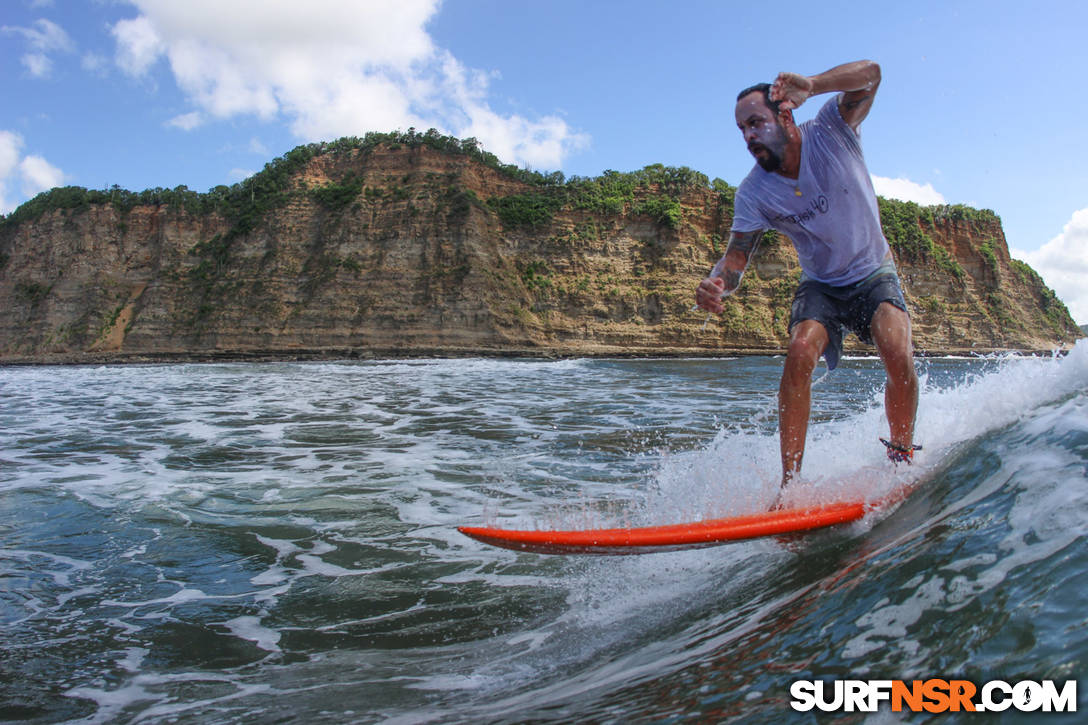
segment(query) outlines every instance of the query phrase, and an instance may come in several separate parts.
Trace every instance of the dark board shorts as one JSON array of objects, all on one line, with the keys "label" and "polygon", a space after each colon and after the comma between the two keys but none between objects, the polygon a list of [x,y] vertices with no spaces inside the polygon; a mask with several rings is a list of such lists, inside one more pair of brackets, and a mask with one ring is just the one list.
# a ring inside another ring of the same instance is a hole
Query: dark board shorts
[{"label": "dark board shorts", "polygon": [[829,370],[835,369],[842,354],[843,338],[847,331],[854,332],[863,343],[872,344],[871,323],[874,314],[881,303],[888,302],[907,313],[907,308],[897,274],[893,271],[888,272],[883,268],[856,284],[845,286],[835,286],[809,279],[803,279],[794,296],[789,327],[791,334],[795,325],[802,321],[813,320],[820,322],[827,331],[829,342],[824,354]]}]

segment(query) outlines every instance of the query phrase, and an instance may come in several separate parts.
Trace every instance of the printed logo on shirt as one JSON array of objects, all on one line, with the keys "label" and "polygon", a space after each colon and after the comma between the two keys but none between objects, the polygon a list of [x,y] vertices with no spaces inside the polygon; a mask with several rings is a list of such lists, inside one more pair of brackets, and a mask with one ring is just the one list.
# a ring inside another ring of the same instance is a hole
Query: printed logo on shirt
[{"label": "printed logo on shirt", "polygon": [[822,195],[811,201],[805,210],[797,214],[782,214],[772,220],[776,223],[784,222],[790,223],[804,227],[806,223],[817,216],[817,214],[826,214],[829,210],[829,202],[826,196]]}]

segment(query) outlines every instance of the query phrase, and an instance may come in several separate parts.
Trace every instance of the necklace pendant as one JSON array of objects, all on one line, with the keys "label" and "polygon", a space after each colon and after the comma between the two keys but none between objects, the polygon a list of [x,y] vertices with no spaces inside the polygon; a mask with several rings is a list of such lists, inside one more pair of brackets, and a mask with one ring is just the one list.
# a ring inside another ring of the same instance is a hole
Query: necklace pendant
[{"label": "necklace pendant", "polygon": [[795,186],[795,196],[800,197],[802,196],[802,192],[799,186]]}]

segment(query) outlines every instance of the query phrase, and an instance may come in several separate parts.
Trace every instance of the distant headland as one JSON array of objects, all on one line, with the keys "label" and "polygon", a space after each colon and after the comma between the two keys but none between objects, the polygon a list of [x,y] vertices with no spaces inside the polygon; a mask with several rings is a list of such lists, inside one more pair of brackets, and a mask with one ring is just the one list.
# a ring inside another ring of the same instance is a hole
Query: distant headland
[{"label": "distant headland", "polygon": [[[781,352],[786,344],[790,300],[801,271],[788,238],[767,234],[740,292],[728,300],[726,314],[704,327],[705,314],[691,312],[694,287],[722,253],[732,218],[734,186],[687,168],[653,165],[631,173],[608,171],[592,179],[543,174],[502,164],[475,142],[411,130],[297,147],[238,185],[197,193],[183,187],[137,192],[60,187],[31,199],[0,221],[0,363],[494,355],[557,356],[702,355]],[[958,205],[928,207],[880,198],[883,228],[897,260],[914,326],[915,347],[921,354],[1054,350],[1086,334],[1033,269],[1010,256],[997,214]]]}]

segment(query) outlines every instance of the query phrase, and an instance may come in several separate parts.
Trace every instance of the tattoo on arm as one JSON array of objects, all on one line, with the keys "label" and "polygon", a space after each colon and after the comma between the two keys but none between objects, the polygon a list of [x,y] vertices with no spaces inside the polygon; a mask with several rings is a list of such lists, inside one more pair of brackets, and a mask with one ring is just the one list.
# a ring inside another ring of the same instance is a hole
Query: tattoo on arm
[{"label": "tattoo on arm", "polygon": [[870,95],[864,95],[866,96],[849,101],[844,101],[843,106],[845,110],[853,110],[871,100],[872,96]]},{"label": "tattoo on arm", "polygon": [[729,243],[727,252],[735,250],[749,256],[754,249],[762,235],[762,231],[755,231],[753,232],[739,232],[734,234]]},{"label": "tattoo on arm", "polygon": [[754,231],[752,232],[735,232],[731,235],[724,260],[724,266],[721,272],[721,277],[725,285],[725,289],[730,293],[737,289],[762,236],[763,231]]},{"label": "tattoo on arm", "polygon": [[724,289],[728,291],[736,290],[739,287],[742,276],[742,272],[727,269],[722,272],[722,279],[724,283]]}]

